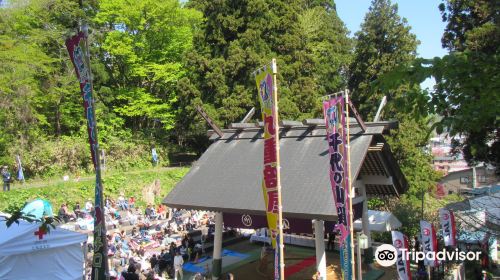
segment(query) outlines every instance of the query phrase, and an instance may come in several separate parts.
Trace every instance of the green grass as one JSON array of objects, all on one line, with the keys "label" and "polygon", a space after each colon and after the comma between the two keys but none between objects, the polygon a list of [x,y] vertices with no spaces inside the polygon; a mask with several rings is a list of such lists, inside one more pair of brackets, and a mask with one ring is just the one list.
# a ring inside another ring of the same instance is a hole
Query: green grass
[{"label": "green grass", "polygon": [[[69,203],[71,209],[76,202],[80,202],[82,208],[86,199],[94,200],[95,179],[87,178],[78,182],[68,181],[48,180],[46,184],[40,184],[40,186],[18,186],[9,192],[0,192],[0,211],[5,212],[12,212],[22,207],[25,203],[37,198],[45,199],[51,202],[56,213],[61,203]],[[116,172],[109,174],[103,174],[104,195],[116,199],[121,191],[127,196],[134,196],[137,200],[138,206],[144,206],[144,202],[142,198],[142,189],[146,186],[152,184],[156,179],[160,180],[161,186],[161,194],[155,198],[158,203],[166,196],[188,171],[188,168],[158,168],[139,171],[123,172]]]}]

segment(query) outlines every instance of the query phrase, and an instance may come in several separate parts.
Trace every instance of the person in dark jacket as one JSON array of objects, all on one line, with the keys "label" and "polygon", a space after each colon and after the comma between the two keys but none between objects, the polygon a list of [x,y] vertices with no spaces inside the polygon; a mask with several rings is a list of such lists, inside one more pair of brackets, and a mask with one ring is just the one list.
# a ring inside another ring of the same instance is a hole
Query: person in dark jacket
[{"label": "person in dark jacket", "polygon": [[8,168],[7,166],[3,166],[1,173],[3,181],[3,191],[10,191],[11,174],[9,173]]},{"label": "person in dark jacket", "polygon": [[157,260],[156,254],[153,254],[153,255],[150,259],[151,268],[156,271],[157,271],[157,268],[156,267],[158,263],[158,258]]},{"label": "person in dark jacket", "polygon": [[136,269],[134,265],[132,264],[130,264],[127,270],[127,272],[123,272],[122,275],[125,280],[139,280],[139,275],[136,273]]}]

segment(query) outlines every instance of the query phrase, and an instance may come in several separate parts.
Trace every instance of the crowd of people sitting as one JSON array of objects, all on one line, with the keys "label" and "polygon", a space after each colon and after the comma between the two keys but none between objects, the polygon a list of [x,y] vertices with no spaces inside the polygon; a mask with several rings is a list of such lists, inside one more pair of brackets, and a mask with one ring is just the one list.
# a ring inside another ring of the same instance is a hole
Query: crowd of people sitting
[{"label": "crowd of people sitting", "polygon": [[[107,230],[107,238],[109,267],[111,279],[182,279],[183,275],[182,265],[186,262],[196,263],[205,253],[205,243],[211,240],[211,234],[214,229],[213,214],[207,212],[170,209],[163,205],[147,205],[144,210],[137,207],[134,197],[127,199],[122,192],[116,200],[107,197],[104,201],[104,211]],[[67,203],[62,204],[58,212],[58,216],[62,222],[89,233],[89,240],[87,244],[87,268],[86,275],[90,276],[92,254],[92,237],[90,233],[93,228],[93,222],[92,213],[94,208],[92,202],[88,199],[82,209],[79,203],[75,204],[72,212],[68,207]],[[204,274],[199,272],[198,279],[204,279],[210,272],[207,264]]]}]

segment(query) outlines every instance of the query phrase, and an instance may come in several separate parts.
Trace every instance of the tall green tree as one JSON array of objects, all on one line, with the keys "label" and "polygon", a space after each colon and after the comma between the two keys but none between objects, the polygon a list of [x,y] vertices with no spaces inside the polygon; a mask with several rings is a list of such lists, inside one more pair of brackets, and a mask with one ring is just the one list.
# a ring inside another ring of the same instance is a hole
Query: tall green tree
[{"label": "tall green tree", "polygon": [[76,4],[58,0],[47,1],[43,0],[33,0],[28,2],[22,1],[10,1],[6,7],[0,9],[0,90],[1,105],[0,119],[2,119],[0,147],[0,154],[7,156],[12,149],[28,149],[37,140],[46,134],[59,136],[63,133],[71,133],[79,130],[82,118],[80,109],[76,115],[75,107],[77,100],[71,90],[77,84],[69,70],[67,59],[67,52],[64,46],[64,38],[68,33],[68,25],[74,22],[80,14]]},{"label": "tall green tree", "polygon": [[[366,120],[372,120],[375,114],[379,103],[384,95],[388,97],[388,103],[384,109],[383,114],[384,119],[394,119],[400,122],[397,130],[393,130],[387,139],[398,163],[410,186],[408,191],[403,198],[395,203],[382,203],[403,220],[411,222],[405,225],[404,229],[407,234],[414,234],[417,228],[406,216],[409,209],[415,209],[420,206],[419,202],[423,194],[432,188],[439,176],[433,169],[431,165],[431,157],[426,151],[430,129],[429,118],[425,116],[414,117],[413,111],[401,110],[399,102],[406,100],[408,93],[420,88],[418,84],[414,84],[401,80],[393,80],[392,88],[384,88],[380,86],[380,80],[395,69],[401,64],[407,64],[414,60],[416,56],[417,39],[411,32],[406,20],[397,14],[397,5],[392,5],[389,0],[374,0],[367,14],[360,30],[356,35],[356,45],[353,61],[350,66],[349,87],[352,91],[352,99],[355,105]],[[370,205],[375,205],[377,201],[372,201]]]},{"label": "tall green tree", "polygon": [[201,22],[201,13],[191,9],[183,8],[177,0],[158,1],[146,0],[139,1],[117,0],[102,0],[99,4],[98,14],[92,19],[98,29],[94,36],[96,59],[95,67],[97,76],[96,89],[102,101],[109,109],[109,115],[115,115],[114,119],[120,123],[120,119],[124,120],[127,127],[132,128],[134,132],[152,133],[156,136],[163,135],[173,127],[177,113],[174,104],[177,100],[177,91],[175,86],[178,80],[187,73],[182,63],[184,53],[192,48],[193,29]]},{"label": "tall green tree", "polygon": [[499,76],[500,64],[500,2],[495,0],[447,0],[440,4],[439,8],[442,14],[443,21],[447,23],[442,39],[443,47],[447,47],[453,53],[441,60],[433,60],[431,69],[437,81],[437,86],[433,96],[434,103],[448,102],[448,106],[439,106],[437,112],[445,117],[440,125],[449,128],[453,135],[461,135],[463,140],[455,141],[455,152],[462,152],[469,163],[474,165],[480,162],[486,162],[500,167],[500,154],[499,107],[491,104],[498,104],[500,97],[498,93],[500,86]]},{"label": "tall green tree", "polygon": [[405,102],[400,103],[402,110],[414,111],[418,107],[418,114],[435,114],[440,116],[440,121],[435,123],[436,131],[440,133],[446,130],[449,135],[454,138],[454,152],[461,153],[471,166],[483,162],[496,166],[500,166],[500,151],[499,108],[500,97],[498,93],[500,86],[500,54],[499,50],[500,36],[500,15],[498,7],[498,1],[485,1],[449,0],[443,2],[439,7],[447,26],[442,38],[443,46],[449,49],[451,53],[441,58],[425,59],[418,59],[409,64],[404,65],[383,79],[386,86],[391,87],[402,82],[418,85],[426,79],[432,77],[436,82],[435,86],[430,92],[417,90],[408,91]]},{"label": "tall green tree", "polygon": [[[406,19],[400,17],[397,12],[398,8],[396,4],[391,4],[390,0],[373,0],[368,12],[361,26],[361,30],[356,33],[356,41],[354,54],[354,58],[349,69],[349,77],[348,86],[352,93],[351,98],[361,115],[367,120],[371,120],[376,113],[377,107],[381,100],[382,96],[386,95],[390,101],[400,95],[408,89],[408,84],[399,84],[399,87],[393,89],[389,92],[381,92],[373,83],[382,75],[391,71],[401,64],[411,62],[416,56],[416,48],[419,43],[415,35],[410,32],[410,27],[407,23]],[[385,117],[388,118],[394,117],[395,111],[385,110]]]},{"label": "tall green tree", "polygon": [[176,105],[177,93],[176,82],[187,73],[183,63],[185,52],[192,48],[193,31],[202,19],[200,12],[184,8],[177,0],[161,1],[127,1],[123,0],[83,1],[84,5],[80,7],[78,1],[54,0],[12,0],[0,7],[0,164],[14,164],[15,155],[20,154],[25,164],[26,175],[52,175],[68,171],[85,170],[88,165],[88,149],[85,145],[86,129],[79,86],[65,46],[65,40],[76,33],[79,22],[89,22],[91,58],[99,134],[101,146],[108,151],[108,163],[123,166],[147,163],[149,144],[160,142],[164,147],[170,145],[171,129],[178,113]]},{"label": "tall green tree", "polygon": [[228,1],[191,0],[187,5],[202,12],[206,19],[204,24],[195,35],[193,51],[188,54],[189,76],[179,82],[178,87],[181,93],[179,103],[182,112],[178,120],[178,130],[179,142],[197,139],[196,135],[205,135],[205,124],[196,115],[194,104],[203,104],[205,109],[221,127],[241,119],[252,106],[259,108],[254,79],[252,72],[258,68],[270,62],[273,57],[277,58],[280,114],[282,118],[295,119],[317,116],[321,113],[320,96],[341,89],[344,85],[342,74],[348,65],[351,47],[346,28],[338,17],[332,1],[308,1],[304,0],[284,1],[280,0]]},{"label": "tall green tree", "polygon": [[468,50],[475,51],[480,51],[484,53],[491,54],[497,53],[500,42],[500,3],[495,0],[443,0],[439,7],[442,14],[443,21],[447,23],[445,31],[442,37],[443,47],[447,48],[451,51],[464,51]]}]

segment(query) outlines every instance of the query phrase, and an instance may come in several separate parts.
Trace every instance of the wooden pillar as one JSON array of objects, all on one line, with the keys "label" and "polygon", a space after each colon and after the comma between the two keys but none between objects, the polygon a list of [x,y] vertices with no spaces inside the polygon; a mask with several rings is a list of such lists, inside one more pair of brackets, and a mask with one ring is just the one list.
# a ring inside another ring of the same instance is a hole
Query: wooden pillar
[{"label": "wooden pillar", "polygon": [[371,237],[371,233],[369,229],[369,225],[368,208],[367,201],[366,188],[364,183],[362,180],[358,180],[356,183],[359,188],[360,192],[360,194],[363,198],[364,202],[363,201],[362,220],[362,229],[363,233],[367,236],[368,240],[368,247],[371,247],[371,241],[372,243]]},{"label": "wooden pillar", "polygon": [[316,255],[316,260],[317,270],[320,274],[321,280],[326,280],[326,256],[325,251],[324,228],[324,222],[321,220],[314,220],[315,243]]},{"label": "wooden pillar", "polygon": [[222,271],[222,244],[223,222],[223,217],[222,212],[217,212],[215,215],[215,231],[214,236],[213,259],[213,263],[212,274],[214,280],[220,279]]}]

